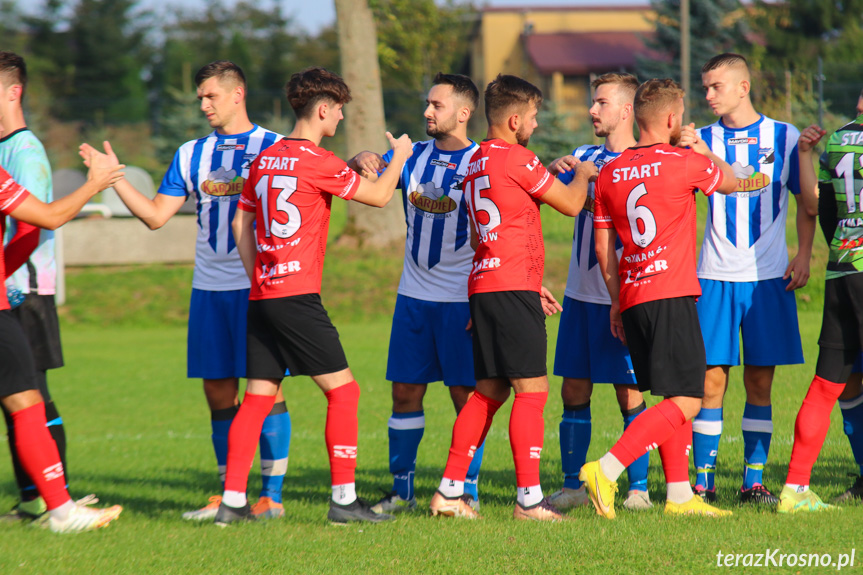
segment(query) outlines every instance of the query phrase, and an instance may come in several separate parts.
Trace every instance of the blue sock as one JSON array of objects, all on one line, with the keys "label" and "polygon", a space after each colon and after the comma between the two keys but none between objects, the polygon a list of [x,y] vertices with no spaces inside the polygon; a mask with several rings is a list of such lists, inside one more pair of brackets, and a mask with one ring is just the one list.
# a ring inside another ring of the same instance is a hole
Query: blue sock
[{"label": "blue sock", "polygon": [[475,452],[469,467],[464,484],[464,492],[472,496],[472,497],[476,502],[478,499],[478,488],[477,484],[484,451],[484,441]]},{"label": "blue sock", "polygon": [[388,423],[390,470],[394,478],[393,490],[403,499],[408,500],[414,497],[414,477],[418,448],[423,436],[425,424],[424,411],[420,411],[405,413],[393,413]]},{"label": "blue sock", "polygon": [[581,487],[582,483],[578,478],[581,468],[585,463],[591,437],[592,428],[590,402],[585,404],[573,406],[565,405],[561,422],[559,427],[562,467],[564,474],[564,488],[571,489],[577,489]]},{"label": "blue sock", "polygon": [[849,440],[850,444],[855,460],[859,467],[860,473],[863,476],[863,393],[852,400],[838,402],[840,407],[844,422],[844,430]]},{"label": "blue sock", "polygon": [[[649,464],[649,452],[641,456],[629,465],[627,470],[629,481],[629,490],[643,491],[647,491],[647,479]],[[643,401],[639,406],[630,410],[623,411],[624,432],[636,417],[646,410],[646,405]]]},{"label": "blue sock", "polygon": [[264,421],[260,438],[260,458],[262,482],[260,497],[268,497],[278,503],[282,503],[282,491],[285,475],[287,470],[291,432],[291,420],[284,401],[274,404],[270,413]]},{"label": "blue sock", "polygon": [[719,444],[722,432],[723,414],[723,408],[702,408],[693,421],[693,440],[694,462],[696,469],[696,484],[708,490],[714,490],[714,475]]},{"label": "blue sock", "polygon": [[763,468],[767,461],[773,429],[772,416],[772,406],[756,406],[746,402],[741,426],[744,444],[743,490],[751,489],[755,484],[762,484]]},{"label": "blue sock", "polygon": [[231,424],[240,406],[232,406],[232,407],[211,412],[211,423],[212,433],[211,437],[216,458],[220,480],[223,490],[225,480],[227,456],[228,450],[228,435]]}]

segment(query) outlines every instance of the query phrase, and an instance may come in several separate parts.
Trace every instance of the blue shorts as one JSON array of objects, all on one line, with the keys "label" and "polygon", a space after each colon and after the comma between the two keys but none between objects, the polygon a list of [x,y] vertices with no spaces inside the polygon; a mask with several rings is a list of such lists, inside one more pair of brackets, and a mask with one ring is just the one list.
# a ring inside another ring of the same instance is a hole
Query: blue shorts
[{"label": "blue shorts", "polygon": [[442,380],[446,386],[475,386],[473,348],[470,332],[466,330],[470,317],[469,302],[431,302],[398,295],[393,317],[386,376],[389,381],[421,385]]},{"label": "blue shorts", "polygon": [[794,292],[785,290],[788,280],[778,278],[753,282],[734,282],[700,279],[702,295],[697,302],[697,309],[705,345],[707,366],[740,365],[740,341],[742,332],[743,356],[745,365],[764,366],[799,364],[804,363]]},{"label": "blue shorts", "polygon": [[576,379],[588,379],[594,383],[637,384],[628,348],[612,335],[610,328],[610,306],[606,305],[586,302],[564,297],[557,340],[553,373],[557,376]]},{"label": "blue shorts", "polygon": [[208,379],[239,378],[246,376],[246,356],[247,314],[249,289],[226,291],[206,291],[192,288],[189,317],[187,351],[187,377]]}]

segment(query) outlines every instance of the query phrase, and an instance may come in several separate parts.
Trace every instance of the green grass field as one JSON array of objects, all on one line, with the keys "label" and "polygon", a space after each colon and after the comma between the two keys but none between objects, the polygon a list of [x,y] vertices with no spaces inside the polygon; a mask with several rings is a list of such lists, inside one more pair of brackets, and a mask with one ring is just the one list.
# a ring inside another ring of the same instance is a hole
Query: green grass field
[{"label": "green grass field", "polygon": [[[622,510],[612,523],[583,508],[571,512],[572,521],[561,524],[523,524],[510,518],[515,499],[515,480],[507,433],[510,401],[497,416],[489,435],[480,483],[483,521],[470,522],[432,518],[425,510],[444,468],[454,416],[449,397],[441,385],[431,385],[426,400],[427,428],[417,461],[418,513],[383,525],[335,527],[325,521],[330,489],[324,438],[325,399],[308,378],[286,380],[286,394],[293,422],[290,462],[285,488],[285,519],[224,529],[181,521],[180,513],[199,506],[220,490],[209,435],[209,417],[199,382],[185,379],[185,310],[191,273],[189,266],[143,266],[139,268],[71,271],[68,277],[70,303],[62,311],[66,367],[50,374],[51,388],[66,423],[69,440],[69,476],[73,497],[95,492],[104,503],[125,505],[123,516],[104,531],[65,537],[22,526],[0,526],[0,574],[128,573],[645,573],[703,573],[717,570],[717,553],[759,553],[778,548],[780,553],[849,554],[858,544],[863,507],[850,505],[837,512],[805,517],[783,517],[768,509],[739,508],[736,503],[742,463],[742,438],[739,426],[743,405],[740,369],[733,370],[717,476],[721,507],[735,510],[730,519],[666,518],[662,512],[665,489],[658,455],[651,455],[650,490],[656,508],[638,515]],[[387,459],[387,420],[390,414],[389,384],[384,378],[390,312],[400,269],[400,253],[361,253],[332,247],[325,276],[324,303],[329,306],[361,388],[358,487],[361,496],[372,500],[391,485]],[[775,434],[764,483],[777,491],[783,482],[791,448],[794,420],[813,372],[820,315],[817,303],[824,272],[812,279],[810,301],[801,301],[800,322],[808,365],[778,368],[774,391]],[[837,409],[812,481],[816,491],[826,499],[839,495],[853,480],[846,475],[855,468]],[[599,457],[621,434],[621,418],[611,388],[597,385],[593,401],[594,432],[589,457]],[[558,378],[552,378],[542,465],[543,488],[550,494],[562,484],[557,432],[561,409]],[[547,283],[562,297],[571,233],[569,220],[553,219],[545,226],[548,238]],[[5,447],[0,450],[0,511],[12,507],[17,494]],[[767,572],[824,573],[836,568],[769,568]],[[548,321],[550,366],[557,332],[557,317]],[[257,462],[251,471],[250,494],[255,497],[260,484]],[[863,544],[854,562],[863,563]],[[739,566],[735,572],[756,571]]]}]

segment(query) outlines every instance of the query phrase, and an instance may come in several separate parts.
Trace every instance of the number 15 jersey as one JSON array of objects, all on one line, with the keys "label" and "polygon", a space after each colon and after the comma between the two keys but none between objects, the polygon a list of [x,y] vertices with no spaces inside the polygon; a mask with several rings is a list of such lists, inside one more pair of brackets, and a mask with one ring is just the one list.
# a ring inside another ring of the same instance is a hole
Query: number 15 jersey
[{"label": "number 15 jersey", "polygon": [[623,253],[619,263],[621,311],[648,301],[687,296],[699,296],[701,292],[696,273],[696,208],[694,190],[700,189],[709,196],[722,184],[723,174],[710,159],[691,150],[659,144],[651,146],[629,148],[605,166],[598,176],[595,188],[594,225],[596,229],[615,229],[623,245]]},{"label": "number 15 jersey", "polygon": [[360,184],[359,176],[334,154],[306,140],[284,138],[261,153],[252,165],[239,202],[239,209],[255,214],[257,254],[250,295],[251,300],[271,299],[320,292],[330,214],[332,195],[348,200],[354,196]]}]

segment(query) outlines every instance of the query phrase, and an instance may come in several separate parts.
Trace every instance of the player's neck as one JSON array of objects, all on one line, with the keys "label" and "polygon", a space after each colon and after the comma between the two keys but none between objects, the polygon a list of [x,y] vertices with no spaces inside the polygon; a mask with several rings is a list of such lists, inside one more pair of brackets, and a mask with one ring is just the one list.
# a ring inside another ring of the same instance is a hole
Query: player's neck
[{"label": "player's neck", "polygon": [[500,139],[510,144],[517,144],[518,142],[515,133],[505,127],[501,126],[490,125],[487,132],[487,139]]},{"label": "player's neck", "polygon": [[4,138],[10,134],[26,127],[26,123],[24,119],[23,113],[20,109],[16,110],[4,110],[0,124],[0,138]]},{"label": "player's neck", "polygon": [[308,140],[318,147],[323,137],[323,130],[318,126],[316,126],[307,121],[302,120],[298,120],[290,134],[288,134],[288,138],[295,139],[301,139]]},{"label": "player's neck", "polygon": [[445,151],[457,151],[468,147],[472,144],[465,133],[449,133],[440,138],[435,138],[435,147],[440,150]]},{"label": "player's neck", "polygon": [[754,108],[749,100],[745,100],[732,112],[721,117],[722,122],[727,128],[737,129],[746,127],[758,122],[761,116]]},{"label": "player's neck", "polygon": [[604,145],[607,150],[613,153],[621,153],[626,149],[637,144],[633,135],[632,126],[630,125],[627,127],[621,127],[624,129],[619,129],[607,136]]},{"label": "player's neck", "polygon": [[639,138],[635,145],[639,147],[643,147],[652,146],[660,144],[670,144],[670,134],[664,131],[660,132],[655,132],[647,128],[642,128],[640,132]]}]

